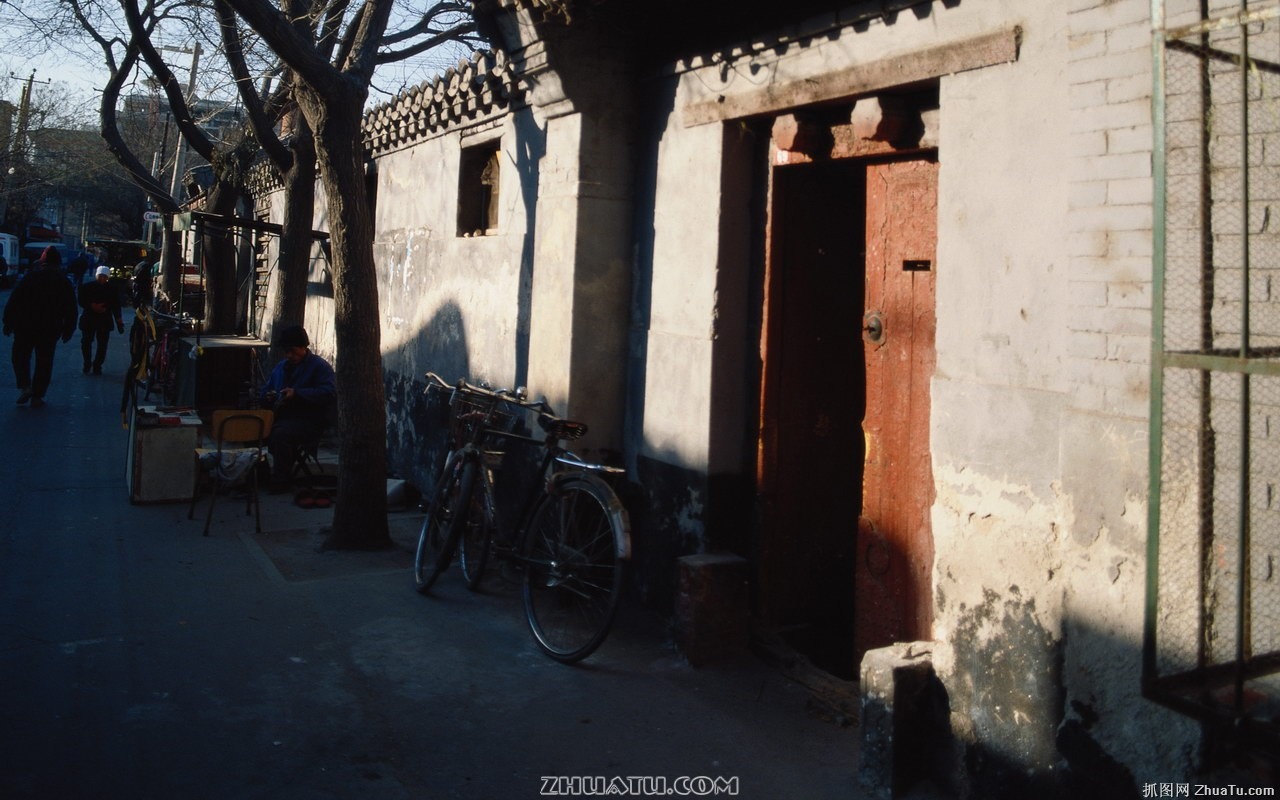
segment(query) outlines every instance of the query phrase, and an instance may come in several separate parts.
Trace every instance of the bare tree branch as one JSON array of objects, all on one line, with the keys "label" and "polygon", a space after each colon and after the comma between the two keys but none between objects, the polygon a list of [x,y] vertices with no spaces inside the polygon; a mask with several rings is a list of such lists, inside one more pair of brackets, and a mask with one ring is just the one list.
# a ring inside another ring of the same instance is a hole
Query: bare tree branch
[{"label": "bare tree branch", "polygon": [[[212,162],[215,158],[215,147],[200,127],[196,125],[181,85],[151,41],[150,31],[143,25],[141,12],[134,0],[122,0],[121,4],[130,30],[133,35],[133,41],[157,81],[163,89],[183,137],[205,160]],[[153,2],[147,2],[148,16],[154,11]]]},{"label": "bare tree branch", "polygon": [[233,12],[225,4],[215,4],[216,11],[221,29],[225,56],[234,76],[236,85],[257,140],[273,164],[281,172],[288,170],[293,160],[292,154],[275,135],[273,119],[268,116],[266,103],[260,96],[254,86],[245,61],[240,31]]}]

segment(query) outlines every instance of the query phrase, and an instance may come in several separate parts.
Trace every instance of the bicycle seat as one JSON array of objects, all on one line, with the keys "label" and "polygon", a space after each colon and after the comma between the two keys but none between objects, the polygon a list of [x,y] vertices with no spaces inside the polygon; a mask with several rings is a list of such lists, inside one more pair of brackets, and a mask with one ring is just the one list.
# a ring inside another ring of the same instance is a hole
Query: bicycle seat
[{"label": "bicycle seat", "polygon": [[585,423],[558,418],[548,414],[538,414],[538,425],[546,432],[564,440],[574,440],[580,438],[587,433],[588,428]]}]

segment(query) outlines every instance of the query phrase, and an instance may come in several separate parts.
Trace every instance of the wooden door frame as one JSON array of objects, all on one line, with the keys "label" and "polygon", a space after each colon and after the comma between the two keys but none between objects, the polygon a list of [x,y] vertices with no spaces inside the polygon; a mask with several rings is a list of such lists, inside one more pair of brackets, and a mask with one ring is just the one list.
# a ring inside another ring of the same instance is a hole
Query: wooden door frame
[{"label": "wooden door frame", "polygon": [[[780,337],[779,322],[773,315],[779,308],[778,299],[783,291],[778,249],[780,240],[778,203],[787,201],[777,195],[777,171],[802,164],[833,166],[836,162],[856,161],[866,164],[881,161],[905,161],[937,158],[937,150],[932,148],[896,150],[872,142],[843,150],[839,144],[850,140],[837,134],[833,138],[836,144],[824,158],[812,158],[804,154],[784,151],[775,146],[771,147],[765,217],[759,349],[760,357],[760,375],[758,405],[758,434],[756,439],[755,490],[760,509],[759,561],[757,565],[757,615],[762,626],[767,630],[777,623],[779,600],[785,590],[771,574],[772,551],[777,549],[774,539],[779,533],[777,520],[786,510],[772,507],[779,465],[777,461],[779,447],[778,438],[782,370],[774,361]],[[864,282],[867,268],[864,262],[860,267]],[[861,246],[865,247],[867,237],[863,232]],[[860,318],[850,331],[861,326]],[[926,610],[931,619],[931,607]]]}]

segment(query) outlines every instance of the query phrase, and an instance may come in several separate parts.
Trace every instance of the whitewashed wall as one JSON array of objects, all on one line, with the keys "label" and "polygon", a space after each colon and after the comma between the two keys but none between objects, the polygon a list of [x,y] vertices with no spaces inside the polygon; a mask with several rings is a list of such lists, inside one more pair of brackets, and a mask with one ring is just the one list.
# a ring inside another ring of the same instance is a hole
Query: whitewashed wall
[{"label": "whitewashed wall", "polygon": [[721,151],[718,125],[684,126],[679,109],[758,96],[760,85],[823,78],[857,65],[1015,28],[1020,35],[1017,61],[941,76],[937,368],[933,383],[931,436],[936,497],[933,513],[936,660],[963,721],[956,729],[992,760],[1048,772],[1062,767],[1059,738],[1065,733],[1091,738],[1139,783],[1172,780],[1187,769],[1198,736],[1194,724],[1139,697],[1144,592],[1151,252],[1151,33],[1146,0],[1064,0],[1057,2],[936,3],[925,17],[910,13],[817,37],[779,53],[752,55],[755,81],[715,63],[682,74],[677,106],[661,136],[656,197],[652,326],[649,339],[642,446],[686,466],[709,471],[705,445],[714,421],[705,412],[712,381],[707,358],[715,320],[716,220]]}]

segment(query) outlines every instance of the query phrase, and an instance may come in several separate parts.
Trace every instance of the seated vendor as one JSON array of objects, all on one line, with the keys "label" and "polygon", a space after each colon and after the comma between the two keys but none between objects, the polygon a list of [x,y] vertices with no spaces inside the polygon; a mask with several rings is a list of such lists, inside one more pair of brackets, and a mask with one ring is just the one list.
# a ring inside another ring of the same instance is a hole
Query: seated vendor
[{"label": "seated vendor", "polygon": [[333,368],[327,361],[309,350],[309,338],[303,326],[288,326],[276,334],[276,345],[284,350],[284,359],[274,368],[263,387],[259,400],[261,405],[275,412],[268,444],[272,465],[271,492],[283,492],[289,489],[296,458],[300,448],[316,445],[329,419],[336,397],[336,380]]}]

